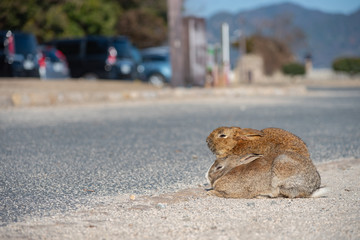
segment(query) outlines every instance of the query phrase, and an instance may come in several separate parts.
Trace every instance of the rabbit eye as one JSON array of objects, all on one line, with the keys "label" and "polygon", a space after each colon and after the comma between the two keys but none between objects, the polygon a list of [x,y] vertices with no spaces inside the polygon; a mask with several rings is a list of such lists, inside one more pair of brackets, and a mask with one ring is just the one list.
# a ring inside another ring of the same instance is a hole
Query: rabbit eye
[{"label": "rabbit eye", "polygon": [[223,168],[223,166],[217,166],[216,170],[219,170]]},{"label": "rabbit eye", "polygon": [[220,134],[219,137],[222,138],[227,138],[227,135],[223,134]]}]

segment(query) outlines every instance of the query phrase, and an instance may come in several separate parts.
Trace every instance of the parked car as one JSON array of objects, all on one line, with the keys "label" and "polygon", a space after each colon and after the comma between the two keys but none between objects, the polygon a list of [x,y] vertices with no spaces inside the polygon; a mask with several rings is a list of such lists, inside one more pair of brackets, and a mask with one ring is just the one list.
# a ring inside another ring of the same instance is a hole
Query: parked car
[{"label": "parked car", "polygon": [[40,71],[40,75],[41,79],[65,79],[70,77],[68,64],[65,56],[61,51],[52,46],[41,46],[39,47],[40,55],[39,61]]},{"label": "parked car", "polygon": [[153,85],[161,87],[170,82],[171,78],[171,68],[169,51],[169,47],[155,47],[151,48],[145,49],[142,52],[142,63],[138,66],[138,70],[140,77],[143,81],[147,81]]},{"label": "parked car", "polygon": [[134,56],[133,52],[135,48],[126,37],[120,37],[87,36],[82,38],[54,40],[45,44],[52,45],[64,53],[68,61],[71,77],[75,78],[96,79],[98,78],[103,79],[121,79],[132,80],[138,77],[137,68],[137,61]]},{"label": "parked car", "polygon": [[37,41],[34,35],[29,33],[19,32],[14,32],[10,31],[0,31],[0,77],[39,77],[39,66],[38,62]]}]

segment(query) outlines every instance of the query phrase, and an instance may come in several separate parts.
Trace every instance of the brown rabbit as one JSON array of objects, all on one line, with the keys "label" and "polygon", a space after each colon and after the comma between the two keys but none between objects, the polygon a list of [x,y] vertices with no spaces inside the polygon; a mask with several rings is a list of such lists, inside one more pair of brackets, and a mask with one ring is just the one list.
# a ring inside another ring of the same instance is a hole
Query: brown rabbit
[{"label": "brown rabbit", "polygon": [[[216,129],[208,136],[207,141],[210,150],[216,155],[218,159],[226,159],[227,156],[246,156],[246,154],[258,154],[263,155],[263,158],[271,168],[271,183],[272,187],[281,189],[281,195],[289,197],[296,197],[307,196],[320,187],[320,176],[310,158],[310,155],[305,143],[300,138],[289,132],[278,128],[267,128],[260,131],[255,129],[246,128],[242,129],[238,127],[221,127]],[[247,166],[238,167],[243,170],[249,167],[255,172],[255,168],[252,166],[257,166],[256,162],[262,161],[258,158],[254,163],[252,162]],[[266,173],[259,168],[259,177]],[[231,170],[234,178],[237,171]],[[241,157],[236,161],[241,161]],[[232,168],[232,164],[228,165]]]},{"label": "brown rabbit", "polygon": [[275,152],[266,156],[248,154],[241,156],[236,156],[232,155],[222,158],[216,160],[207,173],[207,177],[213,189],[208,194],[229,198],[243,198],[266,197],[276,197],[280,196],[292,198],[297,197],[312,197],[320,196],[316,191],[320,186],[320,176],[311,164],[304,165],[299,163],[311,161],[310,159],[293,152],[284,152],[284,154],[278,155]]},{"label": "brown rabbit", "polygon": [[215,180],[216,180],[228,172],[235,167],[239,166],[240,165],[249,163],[263,156],[264,155],[251,154],[247,154],[242,156],[237,156],[233,155],[222,158],[220,158],[216,159],[214,163],[209,169],[205,176],[207,178],[208,182],[212,187]]},{"label": "brown rabbit", "polygon": [[255,129],[234,127],[219,127],[211,132],[206,141],[211,151],[219,158],[229,155],[241,155],[253,153],[265,155],[276,152],[280,154],[285,151],[290,151],[298,153],[306,157],[310,157],[310,155],[306,145],[299,137],[285,130],[277,128],[266,128],[260,131]]}]

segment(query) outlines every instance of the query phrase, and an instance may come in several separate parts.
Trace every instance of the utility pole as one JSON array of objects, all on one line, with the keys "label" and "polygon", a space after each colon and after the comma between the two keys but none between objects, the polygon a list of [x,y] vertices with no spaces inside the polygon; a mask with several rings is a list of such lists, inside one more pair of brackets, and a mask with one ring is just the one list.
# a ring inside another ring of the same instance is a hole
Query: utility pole
[{"label": "utility pole", "polygon": [[168,18],[169,38],[170,56],[171,60],[172,72],[171,85],[174,87],[184,86],[184,64],[183,41],[183,24],[181,10],[182,12],[183,0],[167,0],[168,14],[167,12]]}]

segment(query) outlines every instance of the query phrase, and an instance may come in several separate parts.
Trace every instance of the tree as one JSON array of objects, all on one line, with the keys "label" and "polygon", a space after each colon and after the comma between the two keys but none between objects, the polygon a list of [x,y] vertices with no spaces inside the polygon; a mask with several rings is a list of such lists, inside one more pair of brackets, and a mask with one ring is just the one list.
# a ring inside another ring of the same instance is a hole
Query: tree
[{"label": "tree", "polygon": [[129,37],[136,47],[142,48],[159,45],[165,42],[167,38],[167,0],[115,0],[124,10],[124,12],[118,16],[118,21],[116,25],[116,34],[125,35]]},{"label": "tree", "polygon": [[0,29],[20,30],[30,32],[36,35],[40,42],[50,40],[54,38],[71,37],[89,35],[127,35],[134,41],[136,46],[141,47],[147,47],[161,44],[166,40],[167,36],[166,22],[167,10],[166,0],[48,0],[44,1],[40,0],[0,0]]},{"label": "tree", "polygon": [[36,0],[30,0],[25,3],[21,0],[2,0],[0,3],[0,29],[4,29],[21,30],[24,25],[29,21],[29,19],[33,18],[38,11],[39,8]]},{"label": "tree", "polygon": [[117,25],[117,33],[121,35],[125,35],[129,37],[136,47],[144,48],[163,44],[167,37],[167,28],[165,23],[163,19],[155,14],[151,11],[145,8],[138,9],[129,10],[125,12],[119,17]]},{"label": "tree", "polygon": [[259,35],[254,35],[247,38],[246,41],[246,53],[254,53],[259,55],[263,57],[264,63],[264,68],[265,74],[270,75],[274,73],[275,71],[280,70],[283,65],[290,62],[294,59],[293,55],[291,51],[287,45],[276,39]]},{"label": "tree", "polygon": [[47,0],[49,1],[33,0],[26,1],[18,0],[2,0],[0,3],[0,29],[20,30],[30,32],[36,35],[39,41],[49,40],[56,37],[66,37],[81,36],[89,34],[111,35],[115,34],[115,27],[118,15],[121,9],[114,1],[90,0]]},{"label": "tree", "polygon": [[339,58],[334,61],[332,65],[333,70],[337,72],[343,72],[352,75],[352,76],[360,73],[360,58],[356,58],[352,57],[354,58]]},{"label": "tree", "polygon": [[111,1],[91,0],[83,0],[73,1],[69,0],[63,5],[63,9],[67,16],[69,20],[69,32],[73,35],[89,35],[93,34],[104,35],[115,35],[115,26],[117,21],[117,17],[120,12],[120,9],[118,5]]},{"label": "tree", "polygon": [[286,64],[282,66],[282,72],[286,75],[294,76],[299,75],[304,75],[306,73],[305,66],[299,63],[294,62],[292,63]]},{"label": "tree", "polygon": [[[240,47],[246,48],[245,53],[254,53],[262,56],[264,61],[265,74],[270,75],[276,71],[281,70],[283,65],[293,62],[295,57],[292,51],[299,47],[306,46],[306,35],[302,30],[293,23],[293,16],[285,13],[278,15],[271,19],[264,19],[257,21],[255,26],[256,30],[256,33],[245,39],[240,39],[232,44],[233,47],[238,47],[242,41],[247,43]],[[244,29],[246,26],[244,19],[240,19]]]},{"label": "tree", "polygon": [[151,11],[154,15],[158,16],[164,20],[164,22],[167,22],[167,1],[165,0],[115,0],[125,11],[133,9],[147,9]]}]

